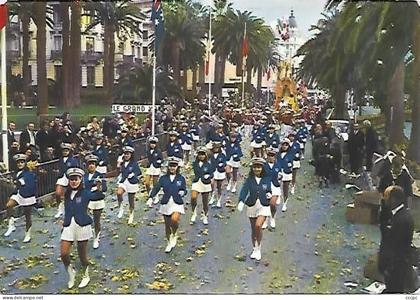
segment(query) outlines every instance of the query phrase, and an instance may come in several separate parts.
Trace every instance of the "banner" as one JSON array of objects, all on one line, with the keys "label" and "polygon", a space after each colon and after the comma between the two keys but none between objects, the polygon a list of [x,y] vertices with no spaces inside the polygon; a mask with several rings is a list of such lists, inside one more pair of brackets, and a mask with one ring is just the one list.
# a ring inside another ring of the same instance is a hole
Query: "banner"
[{"label": "banner", "polygon": [[149,113],[152,109],[152,105],[139,105],[119,104],[113,104],[111,108],[111,113]]}]

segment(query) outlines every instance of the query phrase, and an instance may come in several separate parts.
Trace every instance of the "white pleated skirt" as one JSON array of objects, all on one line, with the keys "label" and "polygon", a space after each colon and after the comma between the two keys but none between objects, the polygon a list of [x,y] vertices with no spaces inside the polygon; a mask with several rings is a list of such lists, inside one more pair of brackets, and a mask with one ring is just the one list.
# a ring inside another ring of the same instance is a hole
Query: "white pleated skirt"
[{"label": "white pleated skirt", "polygon": [[97,210],[106,208],[105,207],[105,201],[103,200],[98,200],[94,201],[90,201],[88,205],[88,208],[92,210]]},{"label": "white pleated skirt", "polygon": [[192,135],[193,142],[194,141],[199,141],[199,136],[197,135]]},{"label": "white pleated skirt", "polygon": [[255,205],[247,207],[247,216],[250,218],[255,218],[259,216],[267,216],[265,217],[271,216],[271,213],[270,206],[263,206],[258,198],[255,204]]},{"label": "white pleated skirt", "polygon": [[10,198],[18,203],[18,205],[23,206],[30,206],[36,203],[36,197],[34,196],[25,198],[23,197],[18,193],[10,196]]},{"label": "white pleated skirt", "polygon": [[184,144],[182,144],[181,147],[184,151],[191,151],[192,147],[192,145]]},{"label": "white pleated skirt", "polygon": [[301,166],[301,162],[299,161],[293,161],[293,169],[299,169]]},{"label": "white pleated skirt", "polygon": [[282,194],[281,189],[281,185],[280,187],[276,187],[272,182],[271,184],[271,188],[273,197],[274,196],[280,196]]},{"label": "white pleated skirt", "polygon": [[291,181],[292,179],[293,174],[292,173],[288,174],[282,173],[283,177],[282,176],[282,181],[285,182]]},{"label": "white pleated skirt", "polygon": [[152,163],[149,168],[146,171],[146,175],[153,176],[159,176],[161,173],[161,169],[159,168],[155,168]]},{"label": "white pleated skirt", "polygon": [[137,193],[139,190],[139,184],[132,184],[126,179],[123,183],[119,183],[118,186],[118,187],[123,189],[128,193]]},{"label": "white pleated skirt", "polygon": [[96,171],[102,174],[106,174],[107,172],[107,166],[97,166]]},{"label": "white pleated skirt", "polygon": [[212,190],[211,184],[204,184],[200,178],[197,182],[193,183],[192,184],[192,191],[195,191],[201,193],[211,192]]},{"label": "white pleated skirt", "polygon": [[228,160],[227,165],[231,166],[233,168],[239,168],[240,166],[240,161],[237,162],[233,160],[232,156],[229,161]]},{"label": "white pleated skirt", "polygon": [[173,214],[175,212],[177,212],[181,214],[185,214],[184,204],[176,204],[171,196],[167,204],[161,204],[160,206],[159,213],[169,216]]},{"label": "white pleated skirt", "polygon": [[81,226],[76,223],[74,217],[73,217],[69,226],[63,228],[63,230],[61,236],[61,240],[74,242],[72,241],[84,241],[88,240],[93,236],[92,232],[92,228],[91,225]]},{"label": "white pleated skirt", "polygon": [[215,169],[214,175],[214,179],[217,180],[224,180],[226,177],[226,172],[219,172],[216,170]]}]

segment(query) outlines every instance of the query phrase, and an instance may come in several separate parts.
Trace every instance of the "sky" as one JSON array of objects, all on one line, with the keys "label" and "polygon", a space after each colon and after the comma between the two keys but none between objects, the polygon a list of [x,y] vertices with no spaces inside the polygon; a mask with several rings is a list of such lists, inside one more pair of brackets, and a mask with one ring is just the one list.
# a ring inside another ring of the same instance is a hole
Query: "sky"
[{"label": "sky", "polygon": [[[256,16],[261,17],[269,24],[273,26],[278,18],[287,17],[290,15],[290,10],[293,9],[297,21],[298,27],[306,37],[310,37],[309,29],[311,25],[316,23],[321,16],[326,0],[230,0],[233,4],[234,9],[247,10],[253,11]],[[199,0],[204,4],[208,4],[212,2],[212,0]]]}]

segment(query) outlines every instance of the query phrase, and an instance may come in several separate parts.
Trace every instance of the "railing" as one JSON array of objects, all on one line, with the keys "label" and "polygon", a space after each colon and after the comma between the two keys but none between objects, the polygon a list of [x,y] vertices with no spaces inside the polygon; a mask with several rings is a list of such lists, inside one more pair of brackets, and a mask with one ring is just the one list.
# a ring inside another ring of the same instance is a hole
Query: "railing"
[{"label": "railing", "polygon": [[[38,198],[49,194],[55,191],[56,182],[58,178],[59,160],[55,160],[49,161],[39,164],[33,172],[36,174],[37,184],[37,196]],[[10,172],[6,173],[0,174],[0,212],[5,210],[7,201],[14,189],[13,178],[14,172]],[[135,151],[134,155],[137,161],[143,160],[147,154],[147,139],[145,138],[133,140]],[[116,164],[118,156],[118,153],[115,148],[110,150],[108,172],[110,173],[116,170]],[[156,135],[159,139],[158,146],[163,152],[168,142],[168,134],[163,133]]]},{"label": "railing", "polygon": [[96,63],[101,59],[103,58],[103,53],[101,52],[87,51],[83,51],[81,57],[82,62],[87,63]]}]

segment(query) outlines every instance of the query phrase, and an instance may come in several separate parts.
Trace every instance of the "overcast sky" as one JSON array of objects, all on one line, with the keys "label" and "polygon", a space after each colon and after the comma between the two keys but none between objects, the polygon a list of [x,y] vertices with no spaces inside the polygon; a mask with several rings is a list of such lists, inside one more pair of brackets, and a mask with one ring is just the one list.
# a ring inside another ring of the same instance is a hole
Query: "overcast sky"
[{"label": "overcast sky", "polygon": [[[266,22],[271,25],[275,24],[278,18],[287,17],[290,15],[290,9],[294,10],[298,26],[307,37],[310,35],[308,31],[311,25],[316,23],[320,17],[326,0],[230,0],[233,4],[234,8],[253,11],[256,16],[264,18]],[[207,4],[213,2],[210,0],[200,0],[201,3]]]}]

